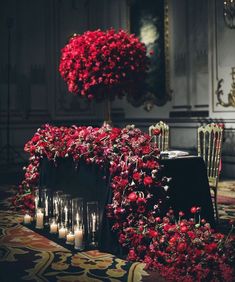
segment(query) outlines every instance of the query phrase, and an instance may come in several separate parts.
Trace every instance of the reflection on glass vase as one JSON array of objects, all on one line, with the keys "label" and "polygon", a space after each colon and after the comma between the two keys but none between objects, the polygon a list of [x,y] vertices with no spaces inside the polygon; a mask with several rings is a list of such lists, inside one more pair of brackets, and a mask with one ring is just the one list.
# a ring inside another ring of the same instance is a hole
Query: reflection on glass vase
[{"label": "reflection on glass vase", "polygon": [[91,202],[87,202],[87,223],[88,241],[88,246],[92,248],[94,248],[98,247],[98,236],[99,218],[99,212],[98,203],[97,201],[93,201]]},{"label": "reflection on glass vase", "polygon": [[35,187],[34,190],[34,198],[35,212],[36,215],[36,212],[39,206],[40,196],[40,192],[39,194],[40,191],[38,187]]},{"label": "reflection on glass vase", "polygon": [[53,216],[56,222],[59,223],[61,222],[61,217],[60,219],[61,213],[60,214],[61,207],[61,197],[63,193],[64,192],[60,190],[53,192]]}]

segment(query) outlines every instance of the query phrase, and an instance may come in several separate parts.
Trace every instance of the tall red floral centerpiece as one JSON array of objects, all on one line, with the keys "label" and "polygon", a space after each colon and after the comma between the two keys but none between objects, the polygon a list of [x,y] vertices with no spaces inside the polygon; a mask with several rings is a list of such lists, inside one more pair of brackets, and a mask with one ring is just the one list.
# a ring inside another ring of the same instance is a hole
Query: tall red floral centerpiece
[{"label": "tall red floral centerpiece", "polygon": [[116,31],[112,28],[106,31],[97,30],[93,31],[87,31],[80,35],[74,35],[61,51],[61,56],[59,68],[60,74],[67,84],[69,92],[85,97],[89,100],[105,101],[106,107],[106,120],[110,120],[110,103],[116,96],[121,97],[124,95],[137,95],[143,84],[149,64],[145,46],[135,35],[130,34],[123,30]]}]

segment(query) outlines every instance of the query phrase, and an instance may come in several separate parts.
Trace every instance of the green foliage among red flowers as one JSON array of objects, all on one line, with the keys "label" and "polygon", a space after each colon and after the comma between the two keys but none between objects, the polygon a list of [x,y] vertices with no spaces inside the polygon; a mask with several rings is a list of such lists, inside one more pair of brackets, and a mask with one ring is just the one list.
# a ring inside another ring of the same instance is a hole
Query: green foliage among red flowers
[{"label": "green foliage among red flowers", "polygon": [[19,188],[19,192],[13,203],[21,209],[34,209],[33,187],[38,183],[40,162],[43,157],[55,162],[59,158],[72,158],[75,164],[83,159],[88,164],[95,164],[100,167],[108,167],[112,177],[110,184],[113,194],[112,203],[107,206],[107,216],[113,223],[113,228],[118,234],[120,244],[128,250],[128,259],[132,261],[144,261],[148,268],[158,269],[167,280],[176,281],[234,281],[234,271],[232,267],[235,260],[234,256],[233,241],[221,234],[213,231],[208,223],[200,219],[200,207],[192,207],[191,211],[195,218],[189,220],[183,219],[184,215],[181,211],[176,218],[172,210],[165,210],[167,199],[167,184],[169,180],[163,176],[158,160],[159,151],[155,144],[152,144],[150,137],[133,126],[128,126],[122,129],[105,126],[99,128],[70,126],[72,127],[55,127],[47,124],[38,130],[33,137],[25,146],[25,151],[30,153],[29,164],[25,169],[25,178]]},{"label": "green foliage among red flowers", "polygon": [[129,34],[123,30],[116,32],[112,28],[106,31],[97,30],[93,31],[87,31],[81,35],[74,35],[61,51],[61,56],[59,68],[60,74],[67,84],[69,92],[80,95],[89,99],[104,100],[104,95],[108,95],[111,100],[116,96],[129,95],[134,95],[139,88],[145,77],[149,62],[146,52],[146,48],[144,44],[140,42],[138,38],[132,34]]}]

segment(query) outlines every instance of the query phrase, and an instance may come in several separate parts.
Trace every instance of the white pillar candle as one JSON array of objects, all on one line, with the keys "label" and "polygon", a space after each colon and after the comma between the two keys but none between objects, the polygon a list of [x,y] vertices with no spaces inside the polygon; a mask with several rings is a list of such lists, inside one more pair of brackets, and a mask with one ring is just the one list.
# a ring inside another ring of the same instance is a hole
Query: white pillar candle
[{"label": "white pillar candle", "polygon": [[45,216],[48,216],[48,197],[46,197],[45,202]]},{"label": "white pillar candle", "polygon": [[92,220],[92,232],[96,232],[96,217],[95,213],[93,213],[91,214]]},{"label": "white pillar candle", "polygon": [[65,223],[67,223],[68,219],[68,208],[65,206],[64,210],[65,214]]},{"label": "white pillar candle", "polygon": [[44,225],[43,223],[44,213],[40,210],[42,209],[38,209],[36,215],[36,228],[39,229],[43,229]]},{"label": "white pillar candle", "polygon": [[52,222],[50,225],[50,233],[57,233],[58,231],[58,226],[56,222]]},{"label": "white pillar candle", "polygon": [[68,229],[62,226],[59,230],[59,238],[66,238],[67,230]]},{"label": "white pillar candle", "polygon": [[55,214],[58,215],[58,201],[56,200],[54,200]]},{"label": "white pillar candle", "polygon": [[81,229],[75,229],[74,233],[75,237],[75,249],[82,249],[83,245],[83,230]]},{"label": "white pillar candle", "polygon": [[30,224],[31,223],[31,219],[32,219],[30,215],[29,214],[25,214],[24,219],[24,224]]},{"label": "white pillar candle", "polygon": [[73,245],[75,240],[75,235],[71,232],[69,232],[66,237],[66,243],[69,244]]}]

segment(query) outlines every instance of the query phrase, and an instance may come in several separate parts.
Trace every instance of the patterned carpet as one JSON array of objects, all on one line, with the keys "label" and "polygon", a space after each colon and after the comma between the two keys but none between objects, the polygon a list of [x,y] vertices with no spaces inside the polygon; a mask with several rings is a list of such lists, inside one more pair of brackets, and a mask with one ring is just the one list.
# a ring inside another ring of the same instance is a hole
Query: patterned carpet
[{"label": "patterned carpet", "polygon": [[231,219],[235,219],[235,180],[224,180],[219,182],[218,191],[218,200],[219,206],[218,204],[219,213],[219,217],[221,221]]},{"label": "patterned carpet", "polygon": [[[95,282],[142,281],[143,277],[148,275],[143,269],[145,265],[141,263],[131,263],[107,253],[102,253],[96,250],[84,252],[72,252],[27,228],[22,225],[22,217],[14,212],[9,210],[9,200],[5,199],[0,201],[0,282],[7,282],[30,281],[53,281],[64,282],[68,281],[77,282]],[[0,194],[1,200],[6,189],[6,187],[0,187]],[[8,188],[8,196],[15,191],[14,187]]]},{"label": "patterned carpet", "polygon": [[[8,199],[3,199],[7,189],[7,195],[8,197],[15,193],[15,187],[0,187],[0,279],[1,282],[36,281],[53,281],[64,282],[68,281],[77,282],[106,282],[131,281],[135,282],[142,281],[163,281],[155,271],[149,275],[144,270],[144,264],[140,263],[131,263],[106,253],[102,253],[98,251],[76,252],[72,252],[65,248],[36,233],[20,224],[22,217],[14,212],[9,210],[10,203]],[[219,199],[219,214],[222,227],[229,219],[235,219],[235,181],[220,181],[218,191]]]}]

